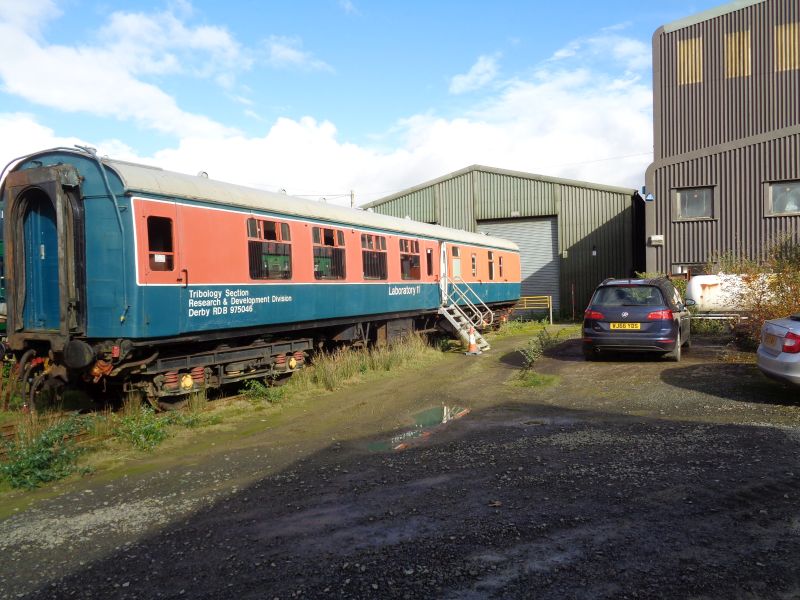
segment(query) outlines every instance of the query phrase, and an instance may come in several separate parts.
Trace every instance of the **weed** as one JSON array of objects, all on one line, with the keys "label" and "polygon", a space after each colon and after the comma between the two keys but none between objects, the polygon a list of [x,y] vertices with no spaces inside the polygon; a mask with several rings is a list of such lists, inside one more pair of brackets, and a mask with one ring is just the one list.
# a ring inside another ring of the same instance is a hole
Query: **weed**
[{"label": "weed", "polygon": [[78,470],[76,463],[81,450],[76,448],[73,438],[86,430],[86,418],[74,416],[64,420],[59,420],[48,415],[38,416],[32,415],[20,422],[17,437],[13,442],[7,445],[7,452],[4,462],[0,464],[0,472],[13,488],[33,489],[45,483],[60,479]]},{"label": "weed", "polygon": [[546,351],[563,342],[562,334],[566,333],[565,337],[569,337],[572,333],[571,329],[557,329],[554,334],[551,329],[544,327],[522,347],[517,350],[522,354],[524,362],[524,369],[529,370],[533,369],[536,362]]},{"label": "weed", "polygon": [[249,401],[254,404],[266,401],[271,404],[280,402],[286,395],[286,388],[282,386],[280,387],[269,386],[260,380],[253,379],[246,382],[244,385],[245,390],[243,396]]},{"label": "weed", "polygon": [[137,395],[129,398],[125,401],[120,415],[116,420],[113,432],[115,437],[130,444],[135,448],[141,450],[151,450],[165,439],[168,435],[167,427],[171,418],[163,419],[158,417],[150,406],[142,404]]},{"label": "weed", "polygon": [[529,339],[525,346],[518,349],[518,350],[523,357],[524,364],[523,365],[524,369],[529,370],[533,368],[537,360],[542,356],[544,351],[538,337],[534,337]]}]

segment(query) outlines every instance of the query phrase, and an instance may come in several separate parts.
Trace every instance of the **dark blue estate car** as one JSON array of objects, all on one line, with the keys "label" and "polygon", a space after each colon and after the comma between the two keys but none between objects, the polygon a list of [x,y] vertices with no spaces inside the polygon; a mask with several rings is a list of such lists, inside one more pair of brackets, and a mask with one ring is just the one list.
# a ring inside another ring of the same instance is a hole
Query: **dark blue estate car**
[{"label": "dark blue estate car", "polygon": [[583,352],[587,360],[594,360],[601,352],[618,351],[657,352],[674,361],[679,361],[681,357],[681,347],[690,347],[690,315],[688,309],[695,302],[691,300],[683,302],[677,290],[669,280],[665,279],[608,279],[598,286],[585,312],[583,331]]}]

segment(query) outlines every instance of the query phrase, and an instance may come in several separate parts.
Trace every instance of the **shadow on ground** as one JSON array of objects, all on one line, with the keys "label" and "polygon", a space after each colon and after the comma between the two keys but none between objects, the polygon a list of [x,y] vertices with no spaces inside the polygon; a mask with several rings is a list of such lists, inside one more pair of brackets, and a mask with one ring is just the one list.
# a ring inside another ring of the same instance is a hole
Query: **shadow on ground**
[{"label": "shadow on ground", "polygon": [[784,385],[770,380],[763,376],[754,364],[727,363],[713,362],[686,366],[678,366],[661,371],[661,380],[674,387],[704,393],[728,400],[788,406],[800,406],[800,393]]},{"label": "shadow on ground", "polygon": [[[792,595],[798,591],[796,503],[800,493],[800,470],[774,458],[798,456],[800,443],[776,429],[625,417],[527,404],[507,403],[462,418],[402,451],[365,451],[376,439],[337,443],[141,541],[109,552],[104,559],[84,566],[73,562],[59,581],[43,581],[31,598],[414,598],[715,597]],[[39,576],[33,555],[15,565],[19,581]],[[688,373],[711,383],[713,376],[700,370]],[[669,376],[679,382],[687,375],[674,368]],[[253,458],[242,450],[231,464]],[[71,552],[65,547],[47,552]]]}]

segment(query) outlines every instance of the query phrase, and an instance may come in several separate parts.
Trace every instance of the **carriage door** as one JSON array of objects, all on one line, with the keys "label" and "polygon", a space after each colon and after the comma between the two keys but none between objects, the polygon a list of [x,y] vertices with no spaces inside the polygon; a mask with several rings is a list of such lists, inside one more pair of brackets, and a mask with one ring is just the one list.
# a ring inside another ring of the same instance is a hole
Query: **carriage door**
[{"label": "carriage door", "polygon": [[146,317],[156,335],[177,334],[184,322],[183,315],[186,305],[185,297],[188,274],[181,261],[179,215],[178,206],[173,202],[158,201],[135,197],[133,200],[138,222],[137,226],[139,275],[141,283],[148,287]]},{"label": "carriage door", "polygon": [[23,218],[25,286],[25,297],[23,315],[23,327],[27,330],[60,330],[60,312],[58,239],[57,218],[55,208],[49,196],[43,190],[33,189],[28,192],[27,206]]},{"label": "carriage door", "polygon": [[447,246],[446,242],[442,242],[440,248],[440,277],[439,284],[441,305],[448,305],[448,269]]}]

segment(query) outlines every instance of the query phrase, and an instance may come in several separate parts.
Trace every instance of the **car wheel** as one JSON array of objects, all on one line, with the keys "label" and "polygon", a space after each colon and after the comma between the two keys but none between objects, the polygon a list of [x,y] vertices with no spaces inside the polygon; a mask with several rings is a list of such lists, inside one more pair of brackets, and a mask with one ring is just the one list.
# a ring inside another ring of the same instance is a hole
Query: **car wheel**
[{"label": "car wheel", "polygon": [[680,332],[678,332],[675,346],[674,350],[665,354],[665,357],[669,360],[675,362],[680,362],[681,356],[682,342]]},{"label": "car wheel", "polygon": [[692,346],[692,344],[691,335],[689,334],[686,339],[683,343],[683,347],[687,350],[689,350]]}]

